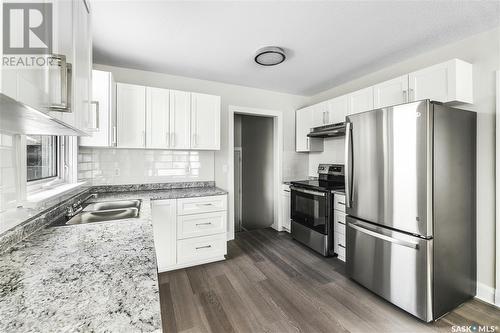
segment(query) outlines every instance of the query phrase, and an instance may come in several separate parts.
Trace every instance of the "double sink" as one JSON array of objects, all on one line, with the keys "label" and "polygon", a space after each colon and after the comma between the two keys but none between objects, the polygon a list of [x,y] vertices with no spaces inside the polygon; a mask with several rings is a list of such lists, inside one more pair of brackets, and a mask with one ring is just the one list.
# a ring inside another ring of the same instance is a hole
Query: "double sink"
[{"label": "double sink", "polygon": [[72,225],[106,221],[133,218],[138,218],[141,204],[141,200],[137,199],[133,199],[131,200],[122,200],[98,202],[90,203],[83,208],[79,207],[68,221],[63,224],[65,225]]}]

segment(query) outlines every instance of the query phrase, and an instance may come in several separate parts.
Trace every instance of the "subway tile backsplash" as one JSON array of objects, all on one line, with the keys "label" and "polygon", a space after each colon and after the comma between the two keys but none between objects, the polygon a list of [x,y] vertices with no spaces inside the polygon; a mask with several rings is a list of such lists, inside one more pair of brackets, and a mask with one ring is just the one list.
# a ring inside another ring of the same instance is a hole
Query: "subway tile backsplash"
[{"label": "subway tile backsplash", "polygon": [[119,149],[80,147],[78,157],[78,181],[87,181],[93,185],[116,184],[130,184],[197,181],[214,181],[214,151],[187,151],[165,150]]}]

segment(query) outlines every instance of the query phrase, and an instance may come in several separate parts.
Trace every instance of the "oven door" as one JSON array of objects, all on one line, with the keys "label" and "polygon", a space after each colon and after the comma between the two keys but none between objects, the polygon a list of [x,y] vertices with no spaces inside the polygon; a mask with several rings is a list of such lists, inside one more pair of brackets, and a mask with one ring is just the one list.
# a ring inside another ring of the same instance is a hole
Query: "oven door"
[{"label": "oven door", "polygon": [[291,186],[291,219],[296,222],[312,229],[318,232],[326,235],[329,230],[330,195],[326,192],[318,191]]}]

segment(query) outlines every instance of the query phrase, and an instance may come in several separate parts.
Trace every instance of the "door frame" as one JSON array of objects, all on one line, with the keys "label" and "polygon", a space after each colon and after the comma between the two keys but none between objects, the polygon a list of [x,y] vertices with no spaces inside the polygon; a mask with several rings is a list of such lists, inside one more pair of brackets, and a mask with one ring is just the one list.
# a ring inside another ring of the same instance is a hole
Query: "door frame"
[{"label": "door frame", "polygon": [[[239,162],[240,166],[239,171],[240,169],[239,177],[240,191],[242,187],[242,157],[243,159],[242,152],[242,147],[234,147],[234,152],[238,151],[240,156],[240,160]],[[243,229],[242,222],[242,204],[243,206],[242,197],[242,190],[239,196],[239,212],[240,216],[239,217],[240,229]],[[234,162],[234,156],[233,158],[233,164]],[[233,182],[233,186],[234,188],[234,184]]]},{"label": "door frame", "polygon": [[282,111],[246,107],[229,105],[228,110],[228,125],[229,129],[228,138],[228,165],[227,182],[229,191],[228,196],[228,205],[229,221],[227,239],[230,240],[234,239],[235,230],[234,221],[234,113],[238,114],[258,116],[269,117],[273,118],[273,176],[274,180],[273,197],[274,201],[273,214],[273,223],[271,227],[281,232],[283,223],[281,220],[280,207],[280,194],[282,174],[283,135],[283,115]]}]

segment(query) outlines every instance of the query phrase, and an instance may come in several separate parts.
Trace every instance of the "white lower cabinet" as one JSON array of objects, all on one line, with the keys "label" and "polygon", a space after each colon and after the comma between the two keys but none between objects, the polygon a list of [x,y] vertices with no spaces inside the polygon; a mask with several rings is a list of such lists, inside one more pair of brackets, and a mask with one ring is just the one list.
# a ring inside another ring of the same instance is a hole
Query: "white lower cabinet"
[{"label": "white lower cabinet", "polygon": [[215,261],[224,260],[224,256],[227,252],[227,196],[223,195],[202,197],[158,200],[152,202],[152,220],[156,254],[159,272],[168,271]]},{"label": "white lower cabinet", "polygon": [[345,227],[345,195],[336,193],[334,196],[334,252],[338,254],[338,259],[345,261],[346,236]]},{"label": "white lower cabinet", "polygon": [[282,189],[281,201],[282,201],[281,207],[282,215],[282,226],[284,230],[285,231],[290,232],[291,230],[291,199],[290,186],[288,185],[283,184]]},{"label": "white lower cabinet", "polygon": [[176,211],[176,199],[171,199],[167,200],[158,200],[152,202],[152,217],[154,240],[158,270],[163,271],[170,267],[175,266],[177,261],[176,254],[176,242],[177,238],[176,225],[176,220],[177,216]]}]

